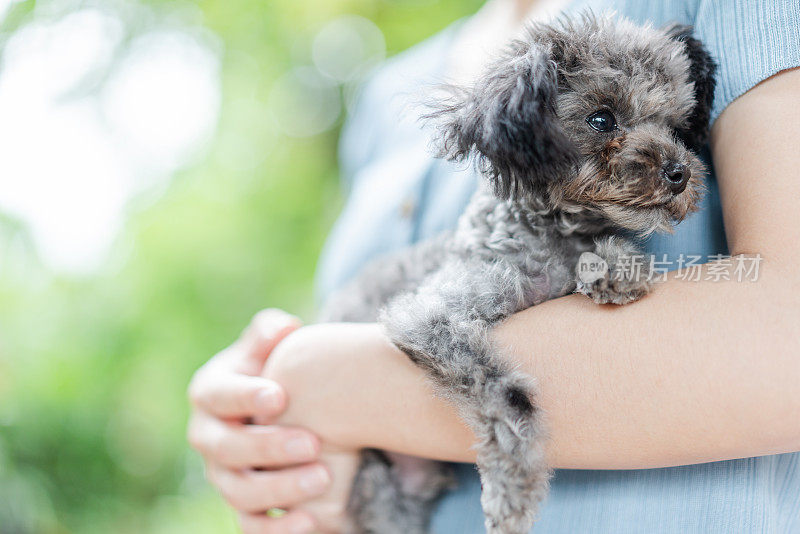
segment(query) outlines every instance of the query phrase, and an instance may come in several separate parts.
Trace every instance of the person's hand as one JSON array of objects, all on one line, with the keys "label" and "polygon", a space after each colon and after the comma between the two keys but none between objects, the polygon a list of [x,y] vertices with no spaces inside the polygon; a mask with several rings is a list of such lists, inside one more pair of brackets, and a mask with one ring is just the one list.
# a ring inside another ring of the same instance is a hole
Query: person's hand
[{"label": "person's hand", "polygon": [[318,531],[328,534],[339,533],[345,528],[347,502],[360,459],[356,421],[363,415],[354,391],[346,385],[350,382],[333,379],[338,374],[351,372],[351,365],[355,363],[354,354],[364,347],[357,336],[352,336],[350,325],[334,324],[305,326],[293,332],[277,346],[265,367],[263,376],[285,387],[289,399],[288,408],[277,421],[282,424],[304,427],[314,431],[321,439],[322,451],[319,459],[328,468],[332,478],[330,489],[323,495],[300,505],[298,509],[308,512],[316,519]]},{"label": "person's hand", "polygon": [[[297,427],[249,424],[256,419],[262,423],[271,423],[284,412],[288,399],[282,387],[275,382],[261,376],[266,359],[281,340],[302,325],[298,319],[278,310],[265,310],[256,315],[239,340],[215,356],[196,373],[189,388],[192,411],[188,433],[189,442],[205,459],[207,476],[231,506],[238,511],[243,534],[308,533],[318,527],[313,513],[295,507],[326,492],[331,484],[330,470],[318,461],[321,447],[319,439],[309,431]],[[281,517],[268,517],[265,512],[272,508],[287,509],[288,513]]]}]

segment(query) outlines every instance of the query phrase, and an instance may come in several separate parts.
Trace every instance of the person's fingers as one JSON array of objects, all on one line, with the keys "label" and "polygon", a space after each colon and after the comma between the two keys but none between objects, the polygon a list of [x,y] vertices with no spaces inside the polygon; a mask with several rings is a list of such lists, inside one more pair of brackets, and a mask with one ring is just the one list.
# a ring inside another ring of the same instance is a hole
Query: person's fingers
[{"label": "person's fingers", "polygon": [[239,523],[243,534],[308,534],[314,531],[315,527],[315,522],[311,515],[301,511],[290,511],[286,514],[278,518],[269,517],[264,514],[253,514],[239,513]]},{"label": "person's fingers", "polygon": [[228,468],[237,469],[268,468],[280,468],[310,462],[318,457],[320,450],[319,439],[304,429],[287,427],[246,425],[224,422],[201,413],[193,415],[189,428],[189,443],[205,457],[215,463]]},{"label": "person's fingers", "polygon": [[259,513],[275,507],[285,508],[307,501],[324,493],[331,485],[331,475],[325,466],[319,463],[309,464],[304,466],[273,471],[231,470],[214,463],[207,465],[207,478],[219,491],[225,500],[235,509],[247,513]]},{"label": "person's fingers", "polygon": [[296,317],[278,309],[266,309],[257,313],[243,333],[242,337],[243,349],[246,353],[245,356],[252,362],[263,363],[277,344],[292,332],[302,325],[302,321]]},{"label": "person's fingers", "polygon": [[237,373],[225,367],[210,367],[195,376],[189,388],[189,397],[194,406],[220,418],[249,418],[257,415],[268,420],[281,414],[286,406],[286,395],[282,388],[276,383],[265,378]]}]

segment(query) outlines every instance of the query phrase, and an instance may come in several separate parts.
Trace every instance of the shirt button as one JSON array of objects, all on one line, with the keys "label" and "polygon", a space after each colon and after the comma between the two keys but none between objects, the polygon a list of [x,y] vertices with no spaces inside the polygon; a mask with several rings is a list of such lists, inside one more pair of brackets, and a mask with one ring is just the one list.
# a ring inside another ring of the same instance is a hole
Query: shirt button
[{"label": "shirt button", "polygon": [[401,204],[399,208],[400,216],[405,219],[411,219],[415,212],[416,204],[413,198],[409,197],[404,200]]}]

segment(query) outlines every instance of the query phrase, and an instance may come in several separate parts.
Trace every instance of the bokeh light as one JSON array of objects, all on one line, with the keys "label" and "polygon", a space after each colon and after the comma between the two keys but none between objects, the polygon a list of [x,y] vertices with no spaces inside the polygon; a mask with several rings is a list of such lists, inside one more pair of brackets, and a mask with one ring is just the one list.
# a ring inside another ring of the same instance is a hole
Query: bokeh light
[{"label": "bokeh light", "polygon": [[319,71],[341,82],[348,82],[358,80],[365,75],[385,57],[385,43],[383,33],[374,23],[362,17],[350,15],[337,18],[327,24],[318,32],[313,41],[312,48],[312,55],[314,64]]},{"label": "bokeh light", "polygon": [[333,127],[340,115],[341,109],[341,101],[339,87],[334,81],[326,77],[313,67],[301,66],[293,69],[278,80],[275,84],[270,98],[271,110],[281,131],[291,137],[307,137],[319,134]]},{"label": "bokeh light", "polygon": [[52,21],[33,22],[14,34],[3,51],[0,78],[0,141],[4,155],[0,160],[0,209],[26,222],[40,255],[55,269],[82,272],[92,271],[103,262],[122,225],[126,203],[145,186],[158,179],[166,179],[208,140],[216,123],[220,98],[217,57],[211,47],[184,31],[155,31],[134,39],[121,57],[117,57],[125,31],[124,21],[104,10],[83,9]]}]

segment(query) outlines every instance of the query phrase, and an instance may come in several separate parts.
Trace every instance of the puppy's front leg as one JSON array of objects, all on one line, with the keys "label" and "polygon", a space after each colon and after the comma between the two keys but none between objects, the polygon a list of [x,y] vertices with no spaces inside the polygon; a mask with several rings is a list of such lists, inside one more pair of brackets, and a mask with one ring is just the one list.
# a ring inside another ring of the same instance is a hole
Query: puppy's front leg
[{"label": "puppy's front leg", "polygon": [[550,473],[544,457],[545,433],[541,415],[535,403],[532,379],[508,368],[498,356],[490,335],[492,326],[504,318],[543,299],[546,292],[541,280],[528,277],[513,266],[502,263],[455,262],[447,265],[417,290],[403,295],[392,301],[381,318],[392,341],[429,375],[441,396],[452,402],[477,436],[477,462],[482,482],[482,499],[487,531],[491,534],[525,534],[531,528],[538,503],[546,495]]},{"label": "puppy's front leg", "polygon": [[644,256],[633,242],[618,236],[608,236],[597,240],[594,252],[582,254],[576,266],[576,291],[586,295],[599,304],[613,304],[622,305],[638,300],[651,291],[653,285],[649,257]]}]

